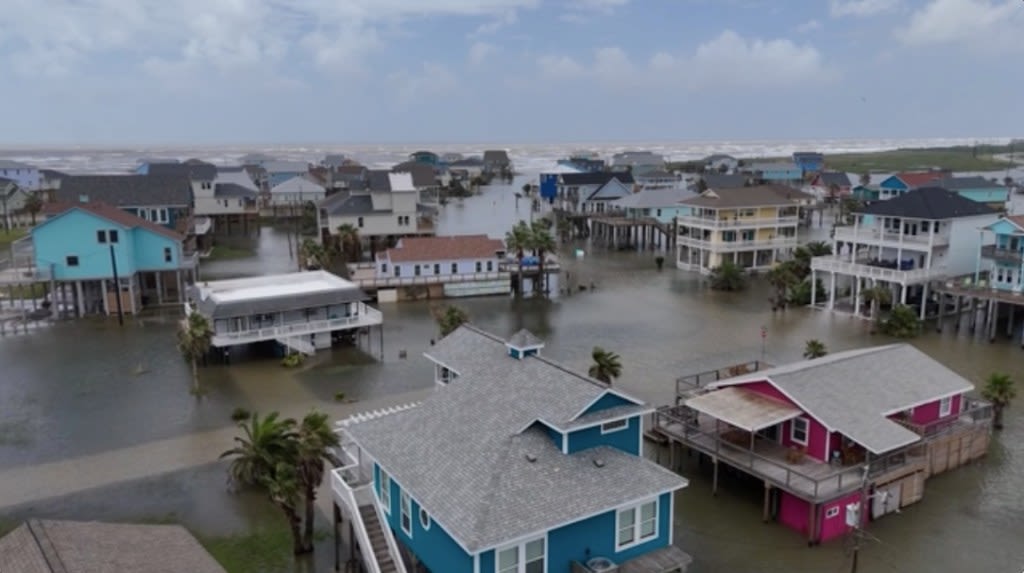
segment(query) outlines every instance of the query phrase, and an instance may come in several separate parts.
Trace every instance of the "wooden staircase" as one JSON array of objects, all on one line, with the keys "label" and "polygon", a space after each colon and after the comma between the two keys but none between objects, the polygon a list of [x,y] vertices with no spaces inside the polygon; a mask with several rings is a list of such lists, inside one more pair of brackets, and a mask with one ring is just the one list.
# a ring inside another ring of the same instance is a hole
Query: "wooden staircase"
[{"label": "wooden staircase", "polygon": [[377,513],[372,505],[360,505],[359,512],[361,517],[371,544],[373,553],[373,558],[376,562],[381,573],[399,573],[399,569],[394,562],[390,554],[386,538],[387,532],[383,530],[384,525],[379,520]]}]

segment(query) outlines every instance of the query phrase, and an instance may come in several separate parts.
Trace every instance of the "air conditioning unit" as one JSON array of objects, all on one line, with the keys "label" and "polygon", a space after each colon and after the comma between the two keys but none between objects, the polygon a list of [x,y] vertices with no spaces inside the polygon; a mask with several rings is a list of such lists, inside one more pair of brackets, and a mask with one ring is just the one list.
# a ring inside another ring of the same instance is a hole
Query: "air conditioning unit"
[{"label": "air conditioning unit", "polygon": [[586,564],[587,569],[593,573],[611,573],[618,572],[619,566],[609,559],[604,557],[595,557],[587,561]]}]

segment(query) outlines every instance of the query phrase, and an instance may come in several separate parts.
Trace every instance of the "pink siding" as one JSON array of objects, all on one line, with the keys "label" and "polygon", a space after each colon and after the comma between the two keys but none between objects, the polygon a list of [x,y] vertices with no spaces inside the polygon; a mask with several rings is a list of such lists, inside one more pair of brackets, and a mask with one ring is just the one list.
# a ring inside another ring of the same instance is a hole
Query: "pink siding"
[{"label": "pink siding", "polygon": [[[860,498],[860,492],[854,492],[842,498],[823,504],[817,508],[817,518],[820,524],[816,541],[828,541],[845,535],[849,530],[846,524],[846,504],[857,502]],[[780,491],[778,521],[784,525],[804,536],[808,536],[810,503],[784,491]],[[834,507],[838,507],[838,513],[832,517],[827,517],[828,511]],[[867,513],[862,511],[862,519],[867,520]]]},{"label": "pink siding", "polygon": [[[806,449],[808,455],[820,461],[828,461],[829,435],[824,426],[812,417],[808,416],[809,424],[808,441]],[[799,407],[768,381],[758,381],[739,385],[745,389],[783,401],[793,406]],[[782,445],[789,447],[793,446],[800,447],[805,447],[791,440],[791,422],[787,421],[781,424],[780,435]]]},{"label": "pink siding", "polygon": [[[914,408],[914,411],[911,419],[914,424],[927,424],[941,419],[939,414],[940,412],[940,401],[938,400]],[[961,395],[952,396],[951,405],[951,413],[947,418],[952,417],[959,414],[960,410]]]},{"label": "pink siding", "polygon": [[778,521],[784,525],[806,536],[808,532],[809,502],[796,497],[789,493],[784,491],[779,491],[779,500]]},{"label": "pink siding", "polygon": [[777,399],[793,406],[797,406],[779,390],[768,381],[758,381],[744,384],[736,385],[745,389]]},{"label": "pink siding", "polygon": [[[861,493],[857,491],[837,500],[823,504],[820,509],[819,519],[821,520],[820,535],[820,541],[825,542],[843,536],[848,533],[849,528],[846,524],[846,505],[850,503],[855,503],[861,499]],[[827,517],[829,510],[838,506],[838,514],[833,517]],[[866,523],[867,512],[862,510],[862,518]]]}]

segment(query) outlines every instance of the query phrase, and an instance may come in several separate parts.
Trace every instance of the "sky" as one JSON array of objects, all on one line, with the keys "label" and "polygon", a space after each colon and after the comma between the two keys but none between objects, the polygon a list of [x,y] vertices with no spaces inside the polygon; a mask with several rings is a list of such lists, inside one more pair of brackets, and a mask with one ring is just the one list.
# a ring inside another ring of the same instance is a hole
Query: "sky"
[{"label": "sky", "polygon": [[1012,0],[3,0],[0,12],[0,77],[5,85],[0,103],[0,145],[486,142],[583,142],[848,138],[1003,137],[1021,136],[1023,80],[1016,65],[1024,54],[1024,1]]}]

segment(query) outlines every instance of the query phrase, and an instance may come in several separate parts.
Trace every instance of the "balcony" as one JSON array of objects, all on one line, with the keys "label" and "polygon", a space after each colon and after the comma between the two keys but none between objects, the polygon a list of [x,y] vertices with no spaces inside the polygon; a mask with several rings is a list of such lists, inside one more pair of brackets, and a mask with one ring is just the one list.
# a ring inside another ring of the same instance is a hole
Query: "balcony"
[{"label": "balcony", "polygon": [[994,245],[987,245],[982,247],[981,254],[983,258],[990,259],[1002,263],[1007,263],[1019,265],[1024,263],[1024,256],[1020,249],[1012,249],[1000,248]]},{"label": "balcony", "polygon": [[230,332],[216,332],[212,339],[212,345],[218,347],[246,344],[260,341],[308,335],[319,333],[378,325],[382,323],[382,315],[377,309],[360,304],[360,314],[352,316],[287,324]]},{"label": "balcony", "polygon": [[927,250],[928,246],[949,246],[949,236],[942,233],[936,234],[929,244],[931,233],[904,234],[877,228],[857,228],[847,225],[835,227],[834,237],[835,241],[874,244],[897,247],[901,245],[905,247],[916,249],[923,247]]},{"label": "balcony", "polygon": [[778,249],[795,248],[798,243],[796,237],[779,237],[772,239],[756,241],[709,241],[686,236],[679,236],[677,240],[678,245],[718,252],[734,252],[765,249]]},{"label": "balcony", "polygon": [[357,269],[352,275],[352,281],[362,288],[391,288],[422,285],[427,285],[472,282],[497,281],[509,281],[511,276],[507,271],[453,274],[387,277],[376,277],[374,271],[367,272]]},{"label": "balcony", "polygon": [[799,224],[799,217],[795,216],[760,218],[755,217],[743,218],[725,218],[690,216],[678,216],[679,225],[686,225],[704,228],[726,229],[743,228],[753,228],[795,226]]},{"label": "balcony", "polygon": [[811,269],[815,271],[829,272],[902,284],[915,284],[940,279],[946,276],[946,267],[940,267],[928,269],[921,268],[905,270],[872,264],[867,261],[850,262],[843,257],[829,256],[821,256],[812,258]]}]

